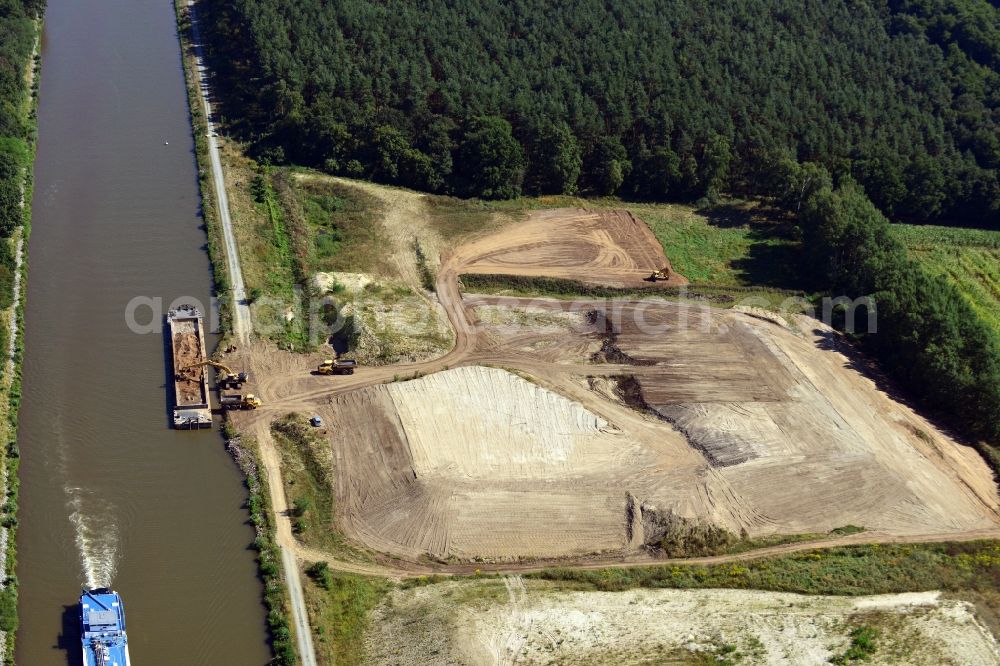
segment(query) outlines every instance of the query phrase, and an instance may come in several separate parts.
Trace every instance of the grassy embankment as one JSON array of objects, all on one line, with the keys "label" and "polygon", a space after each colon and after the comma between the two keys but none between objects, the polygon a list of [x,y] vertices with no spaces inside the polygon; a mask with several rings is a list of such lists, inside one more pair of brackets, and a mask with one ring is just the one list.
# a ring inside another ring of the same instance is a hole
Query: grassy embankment
[{"label": "grassy embankment", "polygon": [[275,538],[276,522],[270,499],[269,489],[266,475],[260,472],[258,444],[252,439],[239,437],[227,421],[225,431],[227,449],[239,466],[244,476],[248,494],[247,506],[255,532],[254,548],[258,551],[258,566],[264,585],[264,602],[268,610],[267,620],[275,659],[274,663],[279,666],[290,666],[297,663],[297,656],[289,622],[288,593],[282,570],[280,551]]},{"label": "grassy embankment", "polygon": [[[431,196],[425,197],[435,228],[451,240],[487,227],[494,212],[515,214],[534,209],[575,206],[597,209],[628,209],[646,222],[661,243],[675,270],[690,279],[686,297],[726,308],[749,298],[775,308],[786,298],[804,296],[798,288],[796,244],[790,222],[776,221],[752,203],[740,202],[701,211],[685,205],[633,203],[614,199],[586,199],[562,196],[524,198],[512,201],[488,202]],[[385,241],[370,222],[378,212],[377,203],[354,188],[332,182],[308,181],[288,190],[282,207],[304,211],[308,260],[305,271],[327,271],[379,272]],[[1000,331],[1000,232],[957,228],[898,224],[892,227],[918,260],[931,272],[950,276],[985,319]],[[464,276],[463,281],[470,288],[494,292],[562,297],[648,297],[648,291],[589,287],[570,280],[500,276]]]},{"label": "grassy embankment", "polygon": [[271,430],[277,448],[281,456],[285,493],[292,508],[293,531],[301,542],[310,547],[362,561],[370,560],[364,552],[354,548],[343,538],[332,519],[334,509],[333,480],[330,476],[333,468],[332,453],[325,432],[312,427],[304,416],[292,413],[272,423]]},{"label": "grassy embankment", "polygon": [[[248,491],[248,510],[257,535],[253,545],[258,552],[259,571],[264,584],[264,602],[268,610],[267,619],[275,662],[279,666],[290,666],[298,662],[291,630],[288,593],[281,567],[280,556],[275,537],[275,523],[265,476],[259,473],[259,459],[256,442],[239,439],[227,421],[225,432],[227,447],[243,473]],[[228,333],[232,314],[230,284],[219,217],[209,164],[206,120],[200,98],[196,65],[190,38],[190,21],[186,3],[176,0],[175,4],[193,135],[196,151],[202,210],[208,241],[208,250],[213,270],[214,293],[220,304],[220,329],[224,335]]]},{"label": "grassy embankment", "polygon": [[[692,282],[685,290],[660,287],[655,294],[727,307],[752,299],[752,304],[776,308],[786,299],[806,296],[795,288],[795,244],[789,224],[771,219],[751,203],[737,203],[704,211],[681,205],[632,203],[614,199],[582,199],[574,197],[527,197],[512,201],[489,202],[428,195],[424,197],[428,223],[439,236],[448,242],[501,225],[504,221],[534,209],[573,206],[601,209],[627,209],[649,224],[674,267]],[[269,170],[269,179],[282,183],[282,217],[290,218],[302,235],[300,276],[322,271],[385,273],[386,240],[372,221],[381,213],[378,202],[358,189],[306,170],[297,170],[308,178],[290,178],[287,170]],[[469,290],[560,297],[649,297],[650,291],[594,287],[560,279],[478,275],[462,277]],[[229,158],[234,165],[243,164],[244,179],[262,170],[240,154]],[[266,242],[265,223],[260,223],[251,243]]]},{"label": "grassy embankment", "polygon": [[[286,495],[293,508],[293,531],[302,542],[331,554],[357,560],[366,559],[366,554],[350,546],[332,522],[334,504],[329,442],[315,431],[302,415],[290,414],[272,425],[272,432],[281,456]],[[362,638],[369,613],[381,600],[391,586],[387,581],[375,578],[335,573],[323,563],[316,563],[307,568],[303,582],[304,594],[314,633],[314,646],[321,664],[349,665],[360,663],[362,655]]]},{"label": "grassy embankment", "polygon": [[363,193],[340,187],[314,196],[294,180],[291,170],[263,166],[244,155],[239,145],[225,140],[220,148],[235,235],[238,241],[244,280],[258,333],[274,341],[282,348],[294,351],[306,351],[316,343],[309,338],[309,314],[311,294],[307,279],[317,271],[342,270],[343,257],[353,257],[356,263],[364,265],[378,257],[381,243],[374,220],[378,205]]},{"label": "grassy embankment", "polygon": [[[307,297],[316,307],[314,317],[328,325],[340,321],[341,328],[328,331],[337,334],[336,344],[348,347],[351,354],[367,365],[382,365],[419,360],[443,354],[452,344],[452,333],[441,311],[427,295],[434,290],[440,248],[472,230],[481,230],[506,217],[474,202],[470,203],[354,181],[337,180],[311,171],[284,169],[270,172],[288,228],[298,230],[298,280],[308,285]],[[315,325],[312,346],[324,342]]]},{"label": "grassy embankment", "polygon": [[995,231],[933,226],[921,226],[897,224],[892,227],[897,236],[906,246],[910,252],[930,274],[947,276],[970,302],[978,314],[1000,334],[1000,231]]},{"label": "grassy embankment", "polygon": [[1000,579],[1000,543],[993,541],[972,541],[957,543],[863,545],[811,550],[791,555],[712,565],[667,565],[643,567],[577,570],[553,568],[529,577],[562,582],[567,589],[617,591],[641,587],[686,589],[706,588],[758,589],[809,594],[853,595],[891,593],[937,589],[958,593],[971,591],[988,596],[994,609],[1000,609],[1000,591],[996,588]]},{"label": "grassy embankment", "polygon": [[216,200],[209,163],[206,120],[200,96],[195,58],[190,39],[190,23],[186,3],[176,0],[175,7],[191,123],[197,161],[202,216],[206,231],[208,252],[212,270],[213,290],[219,304],[219,332],[225,336],[230,332],[232,311],[231,300],[231,288]]},{"label": "grassy embankment", "polygon": [[[16,205],[4,210],[4,216],[12,215],[15,219],[4,219],[3,224],[11,233],[2,239],[4,260],[0,269],[0,385],[0,441],[3,447],[5,494],[2,500],[2,523],[6,531],[3,578],[3,589],[0,593],[0,628],[4,633],[3,659],[5,664],[13,664],[16,630],[18,625],[17,610],[16,549],[17,516],[19,492],[19,452],[16,439],[21,392],[21,371],[24,344],[23,325],[27,267],[27,244],[31,227],[31,204],[33,193],[33,167],[37,137],[37,113],[39,74],[41,61],[38,49],[43,20],[39,17],[29,21],[33,47],[25,58],[22,97],[3,111],[18,113],[24,130],[23,137],[0,137],[0,148],[5,154],[4,164],[15,167],[8,173],[8,181],[1,184],[7,197],[17,197]],[[16,249],[20,242],[23,251],[20,268],[15,262]],[[8,366],[8,352],[11,336],[14,336],[12,364]],[[10,330],[9,322],[12,313],[17,323],[16,330]],[[14,289],[18,269],[21,275],[18,293]],[[10,21],[19,20],[11,15]]]}]

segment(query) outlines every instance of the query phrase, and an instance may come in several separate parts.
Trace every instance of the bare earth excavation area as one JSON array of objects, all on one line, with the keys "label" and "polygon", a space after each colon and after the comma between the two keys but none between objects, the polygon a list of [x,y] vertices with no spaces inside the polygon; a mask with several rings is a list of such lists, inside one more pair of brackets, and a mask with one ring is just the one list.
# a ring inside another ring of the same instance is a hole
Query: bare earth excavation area
[{"label": "bare earth excavation area", "polygon": [[454,251],[442,266],[437,294],[457,331],[455,351],[436,361],[408,366],[427,377],[393,382],[405,368],[363,369],[351,379],[312,378],[288,361],[257,369],[265,396],[280,399],[258,416],[269,420],[294,408],[321,415],[328,426],[336,494],[334,522],[348,538],[371,549],[412,560],[508,562],[535,558],[636,557],[657,546],[667,526],[679,520],[753,537],[824,532],[848,525],[863,527],[870,536],[946,536],[998,529],[998,499],[991,473],[981,458],[878,389],[841,348],[838,335],[814,320],[796,316],[767,320],[744,313],[661,301],[603,302],[461,296],[449,281],[469,270],[572,277],[617,284],[636,284],[664,258],[645,225],[626,214],[600,215],[574,209],[539,213],[506,232],[481,238]]},{"label": "bare earth excavation area", "polygon": [[[623,520],[621,485],[631,466],[615,470],[614,460],[629,447],[620,433],[579,405],[504,371],[490,368],[466,367],[438,373],[424,379],[378,387],[338,397],[330,413],[334,428],[357,443],[350,447],[335,446],[338,494],[343,519],[370,548],[413,556],[505,558],[552,556],[622,548]],[[585,490],[596,491],[588,498],[580,494]]]},{"label": "bare earth excavation area", "polygon": [[[755,536],[827,531],[850,524],[885,534],[945,534],[992,528],[996,523],[996,501],[989,472],[975,453],[934,435],[928,442],[914,432],[933,432],[930,426],[881,394],[845,365],[840,353],[815,350],[818,340],[737,313],[709,313],[710,331],[674,331],[655,344],[635,344],[630,333],[617,338],[623,352],[652,365],[593,365],[582,355],[572,363],[539,363],[530,368],[519,350],[500,346],[483,359],[524,370],[577,402],[503,370],[478,366],[451,369],[420,379],[338,395],[324,413],[332,424],[340,524],[354,537],[374,549],[414,558],[426,553],[438,558],[499,560],[633,552],[656,542],[656,526],[667,513]],[[676,424],[676,428],[589,389],[600,374],[615,397],[615,387],[624,374],[636,377],[646,403]],[[600,348],[598,335],[566,330],[566,348],[575,353],[579,336]],[[660,304],[654,313],[672,319],[683,306]],[[812,382],[822,377],[823,391]]]},{"label": "bare earth excavation area", "polygon": [[[610,286],[647,286],[644,280],[654,271],[670,266],[669,261],[647,225],[627,211],[597,211],[581,209],[552,209],[533,212],[525,222],[497,233],[465,244],[456,251],[454,260],[462,263],[464,273],[494,274],[554,277]],[[670,270],[670,279],[660,284],[685,284],[688,280]]]},{"label": "bare earth excavation area", "polygon": [[487,665],[504,664],[708,664],[737,654],[741,664],[827,664],[847,650],[851,625],[875,621],[892,628],[879,636],[879,651],[862,663],[878,665],[1000,665],[995,639],[976,619],[971,603],[942,599],[936,592],[858,597],[831,597],[731,590],[641,590],[622,592],[557,592],[542,583],[511,577],[502,580],[450,583],[393,592],[391,600],[375,611],[365,646],[369,664]]}]

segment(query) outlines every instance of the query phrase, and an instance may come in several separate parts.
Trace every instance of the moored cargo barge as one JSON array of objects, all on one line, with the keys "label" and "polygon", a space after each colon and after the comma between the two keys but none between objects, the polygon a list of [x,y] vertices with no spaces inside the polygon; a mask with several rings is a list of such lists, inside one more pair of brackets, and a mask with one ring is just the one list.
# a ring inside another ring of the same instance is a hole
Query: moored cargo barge
[{"label": "moored cargo barge", "polygon": [[80,598],[80,624],[83,666],[131,666],[125,625],[124,608],[120,596],[114,591],[107,588],[99,588],[83,592]]},{"label": "moored cargo barge", "polygon": [[173,423],[176,429],[187,429],[210,428],[212,424],[209,389],[206,373],[204,367],[190,367],[207,360],[205,345],[202,315],[198,309],[190,305],[182,305],[169,311],[167,315],[167,326],[172,354],[174,389]]}]

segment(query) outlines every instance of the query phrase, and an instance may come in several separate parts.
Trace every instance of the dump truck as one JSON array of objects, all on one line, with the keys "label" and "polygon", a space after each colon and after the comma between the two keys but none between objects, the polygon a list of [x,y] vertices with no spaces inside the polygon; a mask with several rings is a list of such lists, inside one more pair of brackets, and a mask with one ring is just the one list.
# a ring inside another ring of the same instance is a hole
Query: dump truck
[{"label": "dump truck", "polygon": [[244,383],[248,382],[248,374],[245,372],[236,372],[227,366],[219,362],[212,360],[205,360],[197,363],[189,365],[181,369],[181,371],[194,369],[209,366],[216,368],[219,372],[217,374],[216,381],[218,389],[240,389]]},{"label": "dump truck", "polygon": [[356,367],[358,367],[358,362],[353,359],[341,359],[326,359],[316,369],[315,374],[324,375],[344,375],[353,374]]},{"label": "dump truck", "polygon": [[253,394],[248,394],[244,395],[238,394],[232,394],[230,395],[224,395],[220,396],[220,402],[223,409],[229,410],[234,409],[248,410],[256,409],[262,405],[262,401]]}]

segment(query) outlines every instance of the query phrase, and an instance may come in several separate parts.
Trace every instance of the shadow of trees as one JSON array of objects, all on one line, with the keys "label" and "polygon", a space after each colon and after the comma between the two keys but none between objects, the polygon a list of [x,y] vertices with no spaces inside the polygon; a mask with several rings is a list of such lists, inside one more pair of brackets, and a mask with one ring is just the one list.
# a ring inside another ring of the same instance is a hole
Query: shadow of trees
[{"label": "shadow of trees", "polygon": [[751,243],[746,256],[733,262],[732,266],[741,280],[746,284],[775,288],[795,290],[803,287],[800,275],[800,262],[795,224],[778,210],[762,207],[752,209],[736,204],[723,204],[699,210],[698,213],[707,219],[709,225],[722,229],[747,229],[747,237]]}]

